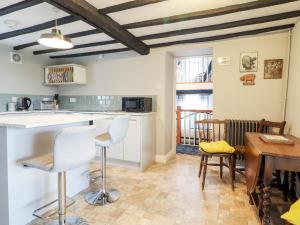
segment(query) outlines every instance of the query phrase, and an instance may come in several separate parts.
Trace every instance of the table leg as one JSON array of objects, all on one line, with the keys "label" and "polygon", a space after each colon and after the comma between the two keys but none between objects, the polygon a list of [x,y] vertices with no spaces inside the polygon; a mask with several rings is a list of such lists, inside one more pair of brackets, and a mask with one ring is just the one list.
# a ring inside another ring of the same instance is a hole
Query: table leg
[{"label": "table leg", "polygon": [[297,200],[296,191],[296,172],[291,172],[290,179],[290,183],[289,196],[291,201],[294,202]]},{"label": "table leg", "polygon": [[266,156],[265,159],[265,164],[263,180],[264,185],[263,192],[263,213],[262,224],[265,225],[271,225],[270,208],[271,201],[270,196],[270,184],[272,180],[273,162],[273,161],[272,157],[268,156]]},{"label": "table leg", "polygon": [[283,199],[284,201],[288,201],[289,184],[289,173],[288,171],[284,171],[284,177],[283,181],[282,186]]}]

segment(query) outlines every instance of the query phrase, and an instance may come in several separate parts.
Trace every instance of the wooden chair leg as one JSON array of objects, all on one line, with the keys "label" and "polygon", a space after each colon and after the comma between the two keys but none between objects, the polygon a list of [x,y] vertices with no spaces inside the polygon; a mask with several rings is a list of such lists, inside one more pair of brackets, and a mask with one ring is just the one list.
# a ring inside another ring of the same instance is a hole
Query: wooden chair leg
[{"label": "wooden chair leg", "polygon": [[223,157],[220,157],[220,177],[222,180],[223,174]]},{"label": "wooden chair leg", "polygon": [[236,157],[237,159],[236,154],[233,154],[232,158],[233,156],[233,179],[235,182],[236,174]]},{"label": "wooden chair leg", "polygon": [[229,170],[230,180],[232,191],[234,191],[234,187],[233,172],[233,155],[231,156],[229,156],[228,160],[229,158]]},{"label": "wooden chair leg", "polygon": [[204,156],[203,167],[202,183],[202,190],[204,190],[205,182],[206,177],[207,167],[208,156]]},{"label": "wooden chair leg", "polygon": [[199,169],[198,177],[200,178],[201,176],[203,164],[204,157],[202,154],[201,159]]}]

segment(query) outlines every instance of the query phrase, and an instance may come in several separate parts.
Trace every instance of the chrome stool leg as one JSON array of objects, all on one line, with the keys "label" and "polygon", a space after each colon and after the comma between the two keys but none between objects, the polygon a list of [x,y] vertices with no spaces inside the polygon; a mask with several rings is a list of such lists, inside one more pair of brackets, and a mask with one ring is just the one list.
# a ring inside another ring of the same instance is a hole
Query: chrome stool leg
[{"label": "chrome stool leg", "polygon": [[103,147],[102,150],[102,159],[101,163],[102,175],[101,180],[102,185],[99,191],[95,192],[88,192],[85,197],[86,202],[87,202],[92,205],[104,205],[117,201],[120,197],[120,195],[118,191],[114,189],[106,189],[106,147]]},{"label": "chrome stool leg", "polygon": [[59,172],[58,175],[58,205],[59,209],[58,214],[58,219],[56,220],[51,221],[45,224],[48,225],[89,225],[89,224],[85,219],[73,216],[67,217],[66,216],[66,173],[64,172]]}]

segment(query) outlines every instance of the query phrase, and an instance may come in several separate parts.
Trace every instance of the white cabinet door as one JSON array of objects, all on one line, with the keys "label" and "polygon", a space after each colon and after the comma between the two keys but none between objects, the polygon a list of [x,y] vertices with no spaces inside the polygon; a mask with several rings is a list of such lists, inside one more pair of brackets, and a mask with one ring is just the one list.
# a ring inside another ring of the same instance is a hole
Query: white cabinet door
[{"label": "white cabinet door", "polygon": [[124,156],[123,151],[123,144],[124,146],[123,142],[117,144],[110,146],[112,147],[107,148],[107,158],[114,159],[116,159],[123,160]]},{"label": "white cabinet door", "polygon": [[129,125],[128,132],[124,141],[124,160],[134,162],[139,162],[141,161],[141,157],[140,140],[141,142],[140,134],[140,130],[139,121],[132,119],[131,118]]}]

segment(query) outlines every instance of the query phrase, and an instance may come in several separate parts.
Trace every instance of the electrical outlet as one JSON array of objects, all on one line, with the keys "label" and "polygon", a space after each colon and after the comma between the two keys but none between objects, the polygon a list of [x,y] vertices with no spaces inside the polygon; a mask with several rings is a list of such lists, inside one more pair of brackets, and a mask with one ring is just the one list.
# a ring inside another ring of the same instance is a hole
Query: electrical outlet
[{"label": "electrical outlet", "polygon": [[76,103],[77,99],[75,98],[70,98],[70,103]]}]

